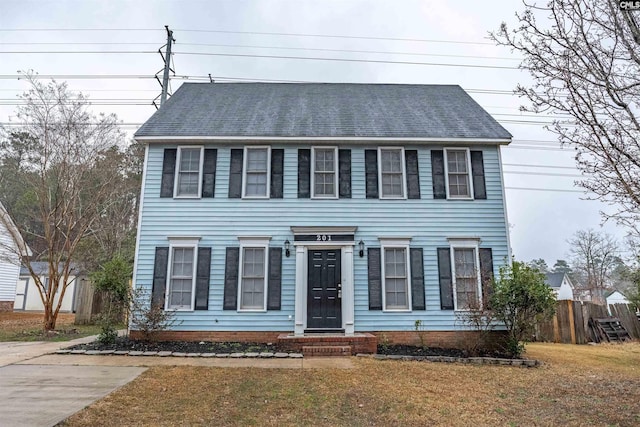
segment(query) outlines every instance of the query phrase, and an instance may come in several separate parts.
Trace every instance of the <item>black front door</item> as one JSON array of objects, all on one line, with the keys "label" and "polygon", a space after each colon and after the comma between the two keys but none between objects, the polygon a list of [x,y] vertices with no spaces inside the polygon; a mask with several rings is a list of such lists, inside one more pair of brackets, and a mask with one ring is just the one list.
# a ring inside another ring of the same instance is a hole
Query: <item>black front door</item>
[{"label": "black front door", "polygon": [[341,310],[341,277],[340,250],[309,250],[308,257],[308,284],[307,329],[338,329],[342,327]]}]

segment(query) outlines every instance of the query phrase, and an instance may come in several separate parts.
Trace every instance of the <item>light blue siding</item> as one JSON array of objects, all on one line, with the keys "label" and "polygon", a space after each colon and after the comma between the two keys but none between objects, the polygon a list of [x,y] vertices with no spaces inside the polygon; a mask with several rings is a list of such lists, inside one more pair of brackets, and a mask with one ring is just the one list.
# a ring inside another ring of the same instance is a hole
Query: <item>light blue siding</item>
[{"label": "light blue siding", "polygon": [[282,247],[285,240],[293,241],[290,226],[357,226],[356,242],[362,239],[367,247],[380,247],[379,237],[411,236],[411,247],[423,247],[426,296],[426,310],[403,313],[391,313],[368,310],[367,257],[359,258],[356,247],[354,260],[355,290],[355,331],[413,330],[416,319],[422,320],[428,330],[451,330],[460,328],[453,311],[441,311],[439,290],[436,248],[449,246],[448,237],[477,237],[481,239],[481,247],[492,247],[495,272],[508,256],[507,229],[504,208],[498,149],[494,145],[474,149],[483,150],[487,196],[487,200],[433,200],[430,150],[444,148],[436,145],[405,146],[418,151],[421,200],[381,200],[365,198],[364,150],[375,146],[339,146],[352,150],[352,198],[335,200],[297,199],[297,150],[309,145],[272,145],[272,148],[284,148],[284,198],[267,200],[228,199],[230,149],[243,145],[217,145],[204,148],[218,148],[215,199],[175,199],[159,197],[163,155],[163,150],[176,145],[151,145],[148,155],[136,274],[136,286],[149,290],[152,284],[155,246],[168,246],[167,236],[200,237],[200,246],[212,246],[209,311],[178,312],[179,330],[246,331],[294,331],[295,251],[287,258],[283,253],[281,310],[262,313],[242,313],[222,310],[226,247],[239,245],[238,236],[271,236],[270,246]]}]

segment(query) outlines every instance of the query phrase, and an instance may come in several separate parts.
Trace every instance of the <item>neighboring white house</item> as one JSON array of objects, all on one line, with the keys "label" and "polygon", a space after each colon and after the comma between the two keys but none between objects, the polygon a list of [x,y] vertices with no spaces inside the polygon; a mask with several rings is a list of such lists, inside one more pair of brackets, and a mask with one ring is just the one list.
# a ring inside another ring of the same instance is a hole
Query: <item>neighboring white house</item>
[{"label": "neighboring white house", "polygon": [[[20,267],[19,257],[16,245],[12,237],[12,234],[20,236],[13,222],[2,204],[0,202],[0,311],[13,311],[16,286],[16,282],[18,278]],[[27,250],[24,240],[21,242]]]},{"label": "neighboring white house", "polygon": [[[23,267],[20,270],[20,275],[17,283],[15,297],[14,310],[38,311],[45,310],[37,287],[27,268]],[[78,279],[75,275],[69,275],[69,281],[70,285],[65,292],[61,308],[61,312],[75,312],[76,306],[76,291]],[[40,278],[41,282],[48,286],[48,275],[49,271],[47,262],[32,262],[31,265]],[[57,304],[58,297],[54,300]],[[58,292],[62,291],[60,286]]]},{"label": "neighboring white house", "polygon": [[615,304],[630,304],[630,302],[626,297],[625,295],[620,292],[616,290],[615,290],[606,294],[606,298],[607,306]]},{"label": "neighboring white house", "polygon": [[557,300],[574,300],[574,286],[569,277],[566,273],[546,273],[546,284],[551,287],[555,295]]}]

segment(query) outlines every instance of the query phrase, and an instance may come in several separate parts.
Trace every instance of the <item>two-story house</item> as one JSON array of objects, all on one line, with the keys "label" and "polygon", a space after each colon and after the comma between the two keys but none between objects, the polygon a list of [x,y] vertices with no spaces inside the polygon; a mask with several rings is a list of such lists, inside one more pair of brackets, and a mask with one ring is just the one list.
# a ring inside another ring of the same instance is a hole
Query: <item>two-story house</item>
[{"label": "two-story house", "polygon": [[165,339],[276,341],[278,336],[305,337],[327,332],[346,337],[385,335],[385,339],[398,342],[413,340],[416,319],[420,321],[430,344],[448,346],[459,344],[459,314],[482,302],[483,289],[493,271],[507,260],[510,254],[500,147],[510,142],[512,136],[457,85],[346,84],[186,83],[138,131],[134,138],[146,144],[145,162],[134,273],[134,286],[147,291],[151,301],[175,312],[180,324],[163,334]]}]

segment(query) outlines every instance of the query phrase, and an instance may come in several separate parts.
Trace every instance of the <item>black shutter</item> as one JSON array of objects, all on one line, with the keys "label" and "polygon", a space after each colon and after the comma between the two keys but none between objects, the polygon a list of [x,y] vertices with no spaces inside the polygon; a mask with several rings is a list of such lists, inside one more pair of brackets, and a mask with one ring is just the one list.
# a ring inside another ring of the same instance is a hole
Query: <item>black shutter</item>
[{"label": "black shutter", "polygon": [[243,149],[231,149],[230,167],[229,180],[229,185],[228,198],[242,198],[242,185],[243,153]]},{"label": "black shutter", "polygon": [[382,310],[382,292],[381,269],[381,248],[368,248],[367,258],[368,260],[368,279],[369,301],[369,310]]},{"label": "black shutter", "polygon": [[223,310],[237,310],[238,292],[238,281],[239,259],[239,248],[235,247],[226,247],[225,272],[223,304]]},{"label": "black shutter", "polygon": [[164,309],[166,288],[169,247],[157,247],[155,252],[154,269],[152,287],[152,293],[151,302],[152,306],[158,306]]},{"label": "black shutter", "polygon": [[433,191],[434,199],[446,199],[446,188],[444,161],[444,154],[443,150],[431,150],[432,182],[433,180]]},{"label": "black shutter", "polygon": [[366,198],[379,198],[378,185],[378,171],[377,150],[365,150],[365,174],[366,194]]},{"label": "black shutter", "polygon": [[487,199],[483,160],[483,151],[470,151],[473,186],[474,192],[474,199]]},{"label": "black shutter", "polygon": [[493,293],[493,276],[494,274],[493,269],[492,248],[480,248],[479,252],[481,279],[481,284],[483,303],[485,307],[490,309],[491,307],[490,301]]},{"label": "black shutter", "polygon": [[417,150],[405,150],[405,156],[407,187],[407,195],[408,199],[420,199],[420,187],[418,165],[418,154]]},{"label": "black shutter", "polygon": [[310,198],[310,171],[311,167],[310,163],[311,159],[311,153],[310,149],[298,149],[298,198]]},{"label": "black shutter", "polygon": [[443,310],[453,310],[454,308],[453,296],[452,275],[451,263],[450,248],[438,248],[437,250],[439,277],[441,308]]},{"label": "black shutter", "polygon": [[351,150],[347,149],[338,149],[339,159],[339,198],[351,198]]},{"label": "black shutter", "polygon": [[203,171],[202,192],[202,198],[213,198],[215,193],[215,181],[216,171],[217,153],[217,149],[205,149],[204,152]]},{"label": "black shutter", "polygon": [[270,189],[270,197],[273,198],[279,199],[283,198],[283,179],[284,157],[284,149],[271,149],[271,166]]},{"label": "black shutter", "polygon": [[411,275],[411,284],[412,306],[412,310],[426,310],[425,301],[424,269],[423,264],[423,252],[422,248],[411,248],[410,251]]},{"label": "black shutter", "polygon": [[282,260],[282,248],[274,248],[269,248],[269,263],[268,284],[267,307],[268,310],[281,310],[281,282]]},{"label": "black shutter", "polygon": [[208,303],[211,259],[211,247],[200,247],[198,250],[196,278],[195,310],[208,310]]},{"label": "black shutter", "polygon": [[177,149],[165,149],[164,152],[162,172],[161,187],[160,197],[164,198],[168,198],[173,197],[175,176]]}]

